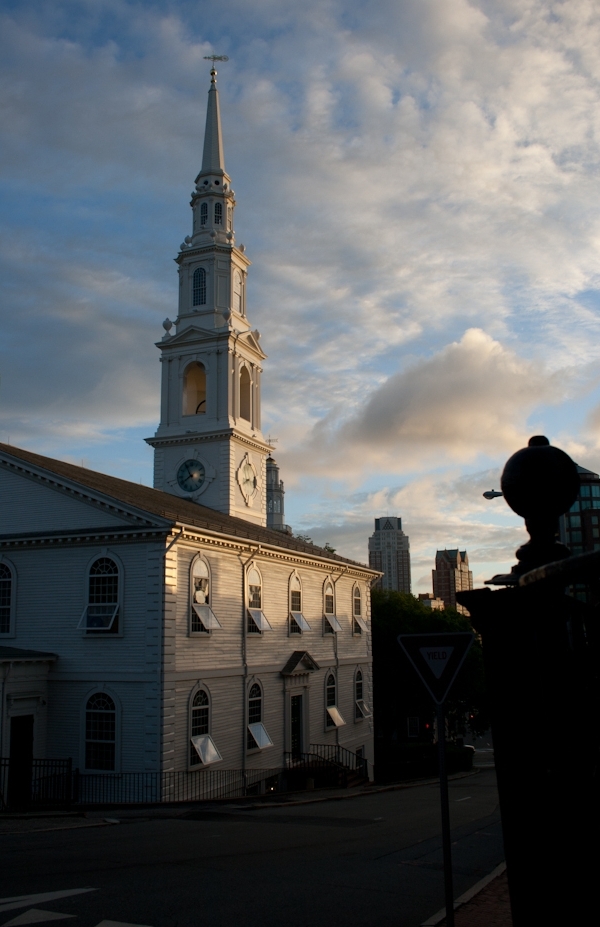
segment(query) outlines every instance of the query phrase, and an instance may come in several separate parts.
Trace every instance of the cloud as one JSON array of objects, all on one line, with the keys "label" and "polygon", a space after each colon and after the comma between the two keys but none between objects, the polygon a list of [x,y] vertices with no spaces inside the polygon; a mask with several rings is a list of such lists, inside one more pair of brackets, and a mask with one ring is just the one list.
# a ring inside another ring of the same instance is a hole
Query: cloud
[{"label": "cloud", "polygon": [[364,471],[377,463],[389,472],[406,472],[426,460],[428,464],[456,461],[471,461],[480,454],[497,455],[524,445],[527,432],[527,418],[540,403],[555,403],[565,396],[569,375],[547,373],[539,363],[523,359],[479,329],[469,329],[458,342],[453,342],[432,356],[417,360],[391,376],[369,396],[362,406],[341,424],[325,419],[315,425],[310,440],[315,453],[318,448],[348,474]]}]

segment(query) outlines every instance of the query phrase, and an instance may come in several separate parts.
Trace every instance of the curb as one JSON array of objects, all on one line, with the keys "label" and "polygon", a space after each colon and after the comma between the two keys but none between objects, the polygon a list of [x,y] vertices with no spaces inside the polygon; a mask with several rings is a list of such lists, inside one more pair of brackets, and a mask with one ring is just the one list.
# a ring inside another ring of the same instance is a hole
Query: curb
[{"label": "curb", "polygon": [[[502,862],[491,872],[454,901],[454,910],[456,910],[468,902],[496,878],[506,870],[506,862]],[[435,927],[446,918],[446,909],[445,907],[421,924],[421,927]]]}]

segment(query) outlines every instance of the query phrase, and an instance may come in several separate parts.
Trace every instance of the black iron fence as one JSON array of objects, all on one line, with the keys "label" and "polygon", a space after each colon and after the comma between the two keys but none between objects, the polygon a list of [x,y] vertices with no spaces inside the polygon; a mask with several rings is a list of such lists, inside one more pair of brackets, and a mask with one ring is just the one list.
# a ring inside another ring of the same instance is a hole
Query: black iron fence
[{"label": "black iron fence", "polygon": [[110,805],[190,802],[242,797],[250,795],[309,788],[332,787],[346,787],[369,777],[367,760],[337,745],[312,744],[307,753],[285,755],[284,767],[253,769],[203,769],[187,771],[105,773],[82,772],[73,768],[71,759],[35,759],[24,762],[0,758],[0,811],[43,810]]},{"label": "black iron fence", "polygon": [[0,758],[0,811],[32,807],[33,806],[41,808],[64,807],[71,804],[73,797],[73,772],[71,759],[35,759],[26,761],[12,762],[6,758]]}]

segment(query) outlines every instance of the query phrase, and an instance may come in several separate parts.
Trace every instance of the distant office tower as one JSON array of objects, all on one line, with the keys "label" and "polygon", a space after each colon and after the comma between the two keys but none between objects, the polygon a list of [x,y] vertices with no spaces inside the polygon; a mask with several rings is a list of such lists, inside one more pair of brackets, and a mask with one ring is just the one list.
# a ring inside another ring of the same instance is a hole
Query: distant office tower
[{"label": "distant office tower", "polygon": [[443,600],[435,597],[432,593],[419,593],[418,598],[421,604],[431,609],[432,611],[437,610],[444,610],[445,604]]},{"label": "distant office tower", "polygon": [[473,589],[472,573],[469,569],[467,552],[456,549],[436,551],[436,568],[432,571],[433,583],[433,593],[435,597],[444,601],[446,607],[451,607],[462,613],[466,613],[466,609],[456,603],[456,592]]},{"label": "distant office tower", "polygon": [[402,530],[401,518],[393,517],[375,518],[375,532],[369,539],[369,565],[373,568],[381,571],[384,575],[377,584],[383,589],[411,593],[411,583],[409,538]]},{"label": "distant office tower", "polygon": [[276,462],[272,456],[268,456],[266,462],[266,490],[267,512],[267,527],[278,530],[283,531],[288,534],[292,533],[291,528],[284,523],[284,483],[279,477],[279,468]]}]

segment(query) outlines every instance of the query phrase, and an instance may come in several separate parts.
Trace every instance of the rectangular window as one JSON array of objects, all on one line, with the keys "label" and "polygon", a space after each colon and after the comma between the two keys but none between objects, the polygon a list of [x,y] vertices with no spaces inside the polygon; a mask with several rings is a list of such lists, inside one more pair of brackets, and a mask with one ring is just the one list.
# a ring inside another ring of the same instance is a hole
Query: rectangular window
[{"label": "rectangular window", "polygon": [[191,633],[205,633],[209,631],[222,628],[218,620],[209,605],[199,605],[192,603],[192,612]]},{"label": "rectangular window", "polygon": [[372,714],[364,699],[356,699],[356,707],[357,711],[356,716],[358,718],[368,718],[372,717]]},{"label": "rectangular window", "polygon": [[581,525],[581,516],[579,515],[572,515],[569,520],[570,526],[573,528],[579,528]]},{"label": "rectangular window", "polygon": [[324,616],[323,629],[324,634],[341,632],[342,628],[339,622],[335,616],[331,614],[327,614]]},{"label": "rectangular window", "polygon": [[298,590],[291,590],[291,609],[292,613],[297,612],[301,612],[301,592]]},{"label": "rectangular window", "polygon": [[253,609],[261,609],[262,605],[261,596],[261,585],[249,585],[249,607]]},{"label": "rectangular window", "polygon": [[418,737],[419,735],[420,724],[419,717],[407,717],[407,729],[408,737]]},{"label": "rectangular window", "polygon": [[216,762],[222,761],[222,757],[219,752],[212,738],[209,734],[202,734],[191,736],[191,742],[202,764],[206,766]]},{"label": "rectangular window", "polygon": [[272,630],[271,626],[261,610],[254,608],[248,608],[248,615],[249,619],[248,626],[248,633],[260,633],[264,631]]},{"label": "rectangular window", "polygon": [[292,611],[291,614],[292,622],[296,624],[300,632],[301,631],[311,631],[310,627],[308,623],[304,617],[301,612],[296,611]]},{"label": "rectangular window", "polygon": [[119,606],[113,604],[103,605],[87,605],[76,628],[83,629],[89,632],[112,631],[119,611]]},{"label": "rectangular window", "polygon": [[334,596],[331,594],[326,594],[324,598],[325,600],[324,606],[324,610],[326,615],[334,615]]},{"label": "rectangular window", "polygon": [[262,750],[273,746],[273,743],[263,723],[257,722],[248,724],[248,731],[254,743],[251,747],[249,739],[248,746],[249,749],[257,749]]},{"label": "rectangular window", "polygon": [[327,726],[331,726],[340,727],[345,725],[345,721],[336,706],[328,706],[326,710],[328,718],[327,721]]}]

